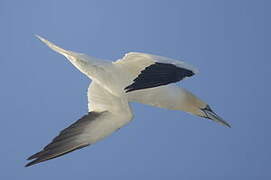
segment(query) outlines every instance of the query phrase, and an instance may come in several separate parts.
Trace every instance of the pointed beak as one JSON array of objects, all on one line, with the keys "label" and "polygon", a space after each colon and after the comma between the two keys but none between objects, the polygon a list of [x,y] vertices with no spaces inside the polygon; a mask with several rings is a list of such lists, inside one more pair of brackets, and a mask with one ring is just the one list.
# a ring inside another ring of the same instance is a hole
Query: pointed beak
[{"label": "pointed beak", "polygon": [[218,123],[219,123],[224,126],[231,128],[231,125],[224,120],[219,116],[211,109],[209,105],[208,105],[203,109],[202,110],[204,113],[206,115],[202,117],[209,119],[210,119]]}]

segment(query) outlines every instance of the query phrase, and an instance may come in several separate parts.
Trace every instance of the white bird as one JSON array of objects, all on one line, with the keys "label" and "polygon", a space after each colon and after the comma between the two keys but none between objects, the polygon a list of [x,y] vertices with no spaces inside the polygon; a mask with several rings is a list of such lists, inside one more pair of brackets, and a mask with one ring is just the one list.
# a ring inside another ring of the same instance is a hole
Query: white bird
[{"label": "white bird", "polygon": [[29,166],[58,157],[75,150],[95,143],[111,134],[131,121],[133,117],[129,102],[137,102],[167,109],[183,111],[218,122],[230,128],[230,125],[211,110],[210,106],[185,89],[172,84],[197,73],[197,70],[190,65],[183,62],[164,57],[141,53],[132,52],[127,54],[121,59],[114,62],[105,61],[88,56],[84,54],[71,51],[61,48],[41,37],[36,36],[43,42],[55,51],[63,55],[76,67],[83,73],[92,80],[88,90],[88,105],[89,113],[64,130],[39,152],[29,157],[28,160],[34,160],[25,165]]}]

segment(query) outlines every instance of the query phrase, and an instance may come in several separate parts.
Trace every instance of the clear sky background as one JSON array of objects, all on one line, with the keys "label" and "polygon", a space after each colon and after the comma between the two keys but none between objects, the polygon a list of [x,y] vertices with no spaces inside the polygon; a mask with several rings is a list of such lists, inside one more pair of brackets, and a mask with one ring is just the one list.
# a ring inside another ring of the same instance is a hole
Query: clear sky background
[{"label": "clear sky background", "polygon": [[[29,1],[0,0],[0,7],[0,80],[1,84],[0,103],[0,113],[1,117],[0,136],[1,144],[0,179],[27,180],[67,179],[94,180],[113,179],[123,180],[132,179],[206,179],[210,180],[225,179],[271,179],[271,158],[270,79],[271,75],[270,32],[270,1],[256,0],[180,0],[176,1],[140,0],[107,0],[83,0],[71,1],[63,0]],[[199,68],[201,73],[178,84],[187,88],[210,104],[214,110],[232,125],[231,130],[213,122],[178,111],[171,111],[134,103],[132,106],[135,114],[134,121],[103,141],[92,146],[29,168],[24,167],[28,156],[38,151],[63,129],[78,119],[87,112],[87,88],[90,80],[73,67],[65,58],[51,50],[33,36],[39,34],[65,48],[85,53],[100,58],[114,60],[122,57],[126,52],[135,51],[150,53],[183,60]]]}]

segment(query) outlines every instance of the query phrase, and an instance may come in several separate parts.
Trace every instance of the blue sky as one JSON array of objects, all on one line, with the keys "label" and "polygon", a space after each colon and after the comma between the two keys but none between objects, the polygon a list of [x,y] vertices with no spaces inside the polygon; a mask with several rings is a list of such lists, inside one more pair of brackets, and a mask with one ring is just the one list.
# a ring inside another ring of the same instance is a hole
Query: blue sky
[{"label": "blue sky", "polygon": [[[0,137],[2,144],[0,151],[1,155],[1,179],[83,179],[166,179],[247,179],[271,179],[270,130],[271,123],[269,115],[271,86],[270,85],[270,1],[257,0],[181,0],[177,1],[139,0],[135,1],[123,0],[108,1],[102,0],[55,1],[51,0],[44,1],[32,0],[24,1],[0,0],[0,20],[1,24],[0,35],[0,69],[1,91],[0,95],[1,117]],[[198,75],[179,83],[209,103],[218,114],[232,124],[233,128],[229,129],[212,122],[182,112],[165,110],[134,103],[132,106],[135,114],[134,121],[107,139],[92,146],[56,159],[28,168],[23,168],[28,156],[38,151],[52,139],[59,131],[75,121],[87,112],[86,90],[90,81],[61,56],[50,50],[34,37],[34,33],[43,36],[65,48],[81,52],[104,59],[114,60],[122,57],[126,52],[135,51],[150,53],[183,60],[197,67],[201,71]]]}]

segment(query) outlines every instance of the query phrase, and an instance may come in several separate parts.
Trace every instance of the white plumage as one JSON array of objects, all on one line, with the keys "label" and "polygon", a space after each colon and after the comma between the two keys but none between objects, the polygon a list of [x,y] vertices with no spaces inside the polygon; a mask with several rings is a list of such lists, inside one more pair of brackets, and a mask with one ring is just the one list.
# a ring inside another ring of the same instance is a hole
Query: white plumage
[{"label": "white plumage", "polygon": [[28,166],[61,156],[67,153],[94,143],[106,137],[131,121],[134,116],[128,102],[137,102],[163,108],[174,110],[181,110],[195,115],[213,120],[229,127],[231,126],[212,111],[209,105],[208,105],[187,90],[173,84],[187,77],[191,77],[199,71],[196,68],[183,62],[164,57],[149,54],[132,52],[127,54],[121,59],[114,62],[105,61],[88,56],[84,54],[66,50],[61,48],[39,36],[37,37],[55,51],[65,56],[71,63],[92,80],[88,90],[88,101],[89,113],[67,128],[60,132],[58,136],[41,151],[28,158],[28,160],[35,159],[25,166]]}]

